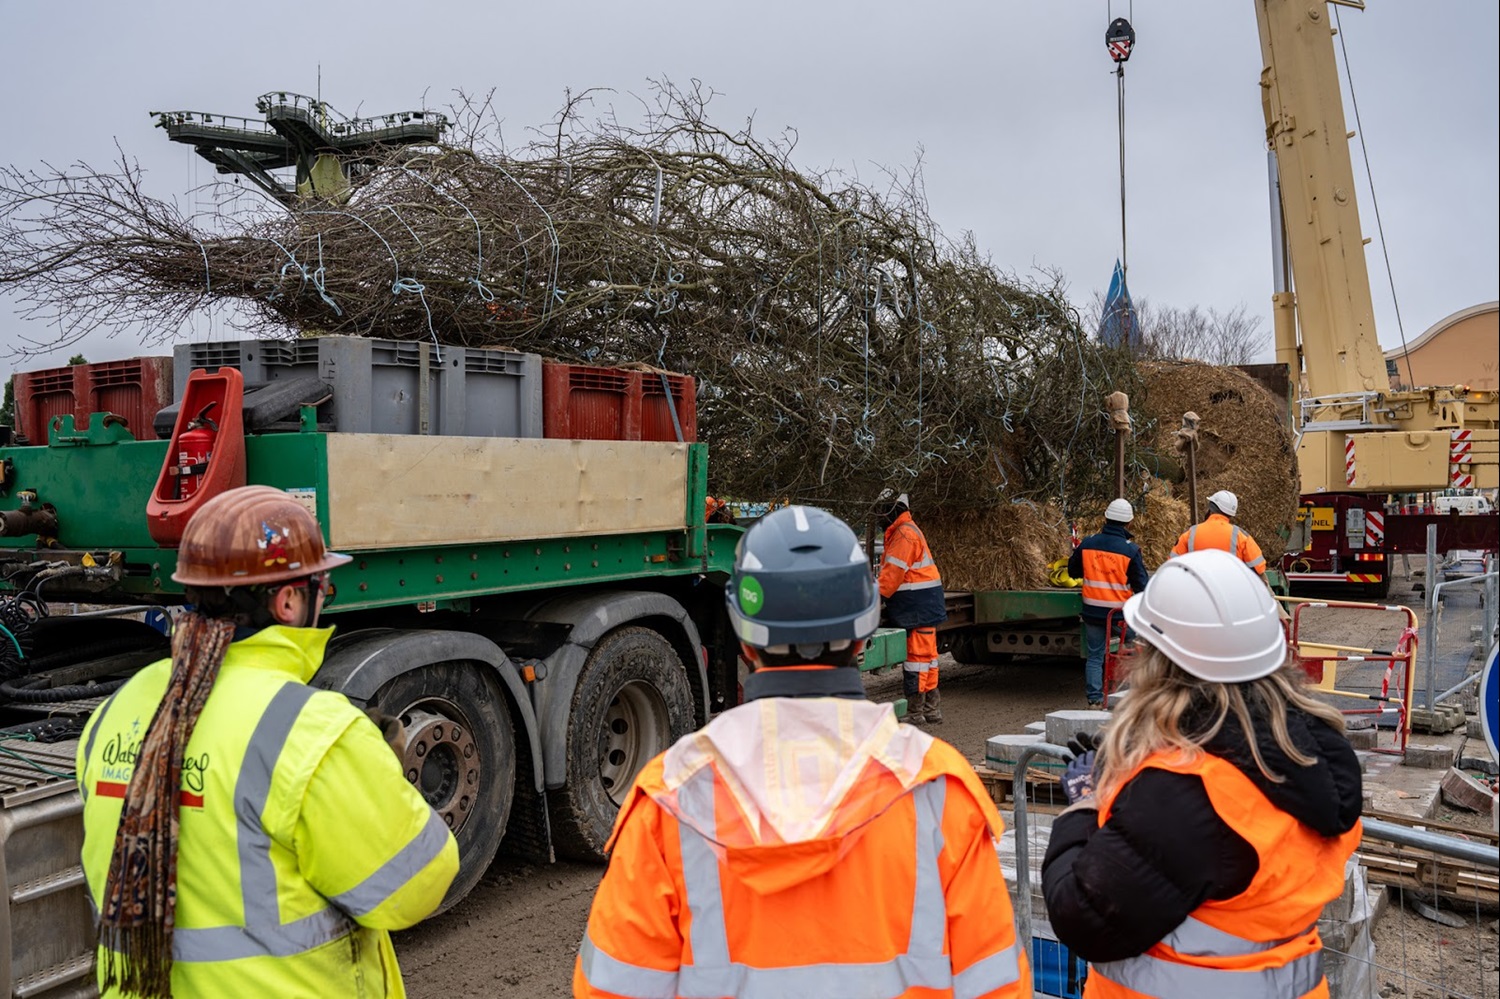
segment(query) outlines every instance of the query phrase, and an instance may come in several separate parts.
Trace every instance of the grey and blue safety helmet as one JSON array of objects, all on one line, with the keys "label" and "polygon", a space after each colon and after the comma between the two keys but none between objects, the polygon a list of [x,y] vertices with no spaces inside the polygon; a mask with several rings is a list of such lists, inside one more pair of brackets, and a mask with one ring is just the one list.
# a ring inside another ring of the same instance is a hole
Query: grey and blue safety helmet
[{"label": "grey and blue safety helmet", "polygon": [[738,543],[733,573],[725,591],[728,609],[735,635],[747,645],[780,655],[795,652],[808,659],[826,648],[836,652],[871,636],[878,626],[880,603],[867,558],[854,532],[843,521],[820,509],[793,505],[770,513],[749,528]]}]

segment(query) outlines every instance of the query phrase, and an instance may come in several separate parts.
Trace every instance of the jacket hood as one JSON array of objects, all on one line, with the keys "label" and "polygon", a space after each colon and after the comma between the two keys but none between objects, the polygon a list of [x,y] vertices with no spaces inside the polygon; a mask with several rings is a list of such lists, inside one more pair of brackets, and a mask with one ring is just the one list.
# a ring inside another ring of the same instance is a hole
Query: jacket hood
[{"label": "jacket hood", "polygon": [[1283,778],[1281,782],[1271,781],[1256,764],[1247,735],[1233,712],[1227,715],[1219,732],[1203,748],[1239,768],[1273,804],[1321,835],[1334,837],[1350,830],[1359,819],[1362,808],[1362,778],[1358,760],[1347,738],[1319,719],[1293,708],[1288,711],[1287,726],[1292,742],[1301,751],[1317,760],[1313,765],[1303,767],[1287,757],[1275,740],[1269,724],[1253,714],[1256,744],[1269,771]]},{"label": "jacket hood", "polygon": [[909,510],[902,510],[899,514],[886,525],[883,530],[884,537],[888,541],[894,532],[900,527],[905,524],[910,523],[915,524],[914,520]]},{"label": "jacket hood", "polygon": [[[890,705],[838,698],[772,698],[753,701],[723,713],[706,727],[675,744],[662,758],[662,787],[652,794],[658,805],[706,837],[736,878],[761,894],[772,894],[827,872],[849,851],[873,820],[892,806],[923,778],[924,761],[934,739],[914,727],[898,724]],[[722,787],[716,799],[716,828],[706,829],[678,792],[710,767]]]}]

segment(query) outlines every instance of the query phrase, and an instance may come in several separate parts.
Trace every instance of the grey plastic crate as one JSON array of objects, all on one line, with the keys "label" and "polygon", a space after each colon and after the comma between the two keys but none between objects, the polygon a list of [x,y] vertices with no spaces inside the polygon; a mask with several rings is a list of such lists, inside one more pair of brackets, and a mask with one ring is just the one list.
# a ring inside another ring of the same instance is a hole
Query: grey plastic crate
[{"label": "grey plastic crate", "polygon": [[[335,430],[347,432],[473,436],[538,437],[542,435],[541,359],[537,355],[483,348],[436,347],[426,341],[395,341],[343,336],[328,336],[293,340],[250,340],[177,345],[174,352],[175,396],[180,399],[190,370],[235,367],[243,373],[248,388],[295,376],[315,375],[335,388],[328,419]],[[427,371],[424,390],[424,354]]]}]

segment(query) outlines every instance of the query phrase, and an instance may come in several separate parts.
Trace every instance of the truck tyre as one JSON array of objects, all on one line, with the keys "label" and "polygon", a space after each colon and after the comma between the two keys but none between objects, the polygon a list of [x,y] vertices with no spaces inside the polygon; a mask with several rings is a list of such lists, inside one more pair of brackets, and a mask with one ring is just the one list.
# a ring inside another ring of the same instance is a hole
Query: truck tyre
[{"label": "truck tyre", "polygon": [[665,637],[643,626],[625,626],[606,634],[588,655],[574,692],[567,735],[567,784],[548,793],[554,845],[560,855],[582,860],[600,860],[617,814],[638,772],[646,763],[696,726],[692,695],[681,659]]},{"label": "truck tyre", "polygon": [[377,691],[369,705],[384,715],[399,719],[405,730],[405,746],[396,752],[407,777],[455,834],[461,866],[438,911],[445,911],[465,896],[479,881],[495,856],[509,817],[515,789],[516,761],[514,726],[499,684],[473,663],[443,662],[420,667],[391,679]]}]

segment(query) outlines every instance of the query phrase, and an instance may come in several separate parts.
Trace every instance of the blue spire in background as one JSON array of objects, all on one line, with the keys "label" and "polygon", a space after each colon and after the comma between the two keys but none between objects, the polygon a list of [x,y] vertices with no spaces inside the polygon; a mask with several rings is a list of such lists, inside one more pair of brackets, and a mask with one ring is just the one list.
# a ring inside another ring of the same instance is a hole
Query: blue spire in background
[{"label": "blue spire in background", "polygon": [[1104,303],[1098,335],[1098,339],[1106,345],[1113,347],[1125,345],[1132,350],[1138,350],[1143,344],[1136,313],[1129,294],[1121,261],[1117,259],[1107,296]]}]

